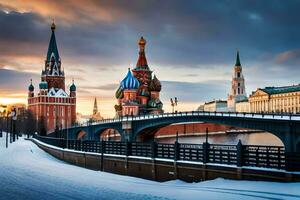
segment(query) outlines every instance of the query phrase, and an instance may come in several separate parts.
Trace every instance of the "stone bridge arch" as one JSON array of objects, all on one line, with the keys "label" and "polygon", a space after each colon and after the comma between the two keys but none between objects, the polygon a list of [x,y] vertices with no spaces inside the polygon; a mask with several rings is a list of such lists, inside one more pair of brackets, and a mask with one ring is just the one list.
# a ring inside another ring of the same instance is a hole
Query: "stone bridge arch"
[{"label": "stone bridge arch", "polygon": [[147,120],[141,121],[132,121],[133,125],[132,134],[130,140],[133,141],[139,140],[143,134],[149,135],[163,127],[171,125],[175,123],[201,122],[218,124],[237,127],[251,129],[262,130],[268,132],[273,135],[280,139],[286,148],[291,149],[290,135],[286,133],[291,131],[289,127],[285,121],[280,121],[273,123],[266,121],[260,122],[262,121],[257,120],[241,118],[237,117],[237,118],[220,117],[212,116],[186,116],[182,117],[181,116],[177,117],[171,117],[159,118],[150,120],[147,124]]},{"label": "stone bridge arch", "polygon": [[100,128],[102,129],[98,129],[94,134],[95,136],[95,140],[99,140],[112,141],[120,141],[124,138],[122,138],[123,133],[122,135],[122,130],[120,130],[112,128]]},{"label": "stone bridge arch", "polygon": [[76,136],[76,140],[83,140],[87,138],[88,134],[87,132],[83,130],[79,130],[78,132],[77,130]]}]

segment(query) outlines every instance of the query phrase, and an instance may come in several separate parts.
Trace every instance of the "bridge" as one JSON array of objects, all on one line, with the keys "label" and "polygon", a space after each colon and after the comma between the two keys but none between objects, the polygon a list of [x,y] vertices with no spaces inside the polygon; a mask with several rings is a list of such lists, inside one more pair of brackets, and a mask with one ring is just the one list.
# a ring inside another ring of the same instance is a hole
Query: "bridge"
[{"label": "bridge", "polygon": [[[165,113],[164,114],[154,115],[127,116],[113,119],[108,119],[80,126],[76,126],[49,134],[52,136],[61,136],[70,139],[77,139],[79,134],[85,133],[85,140],[100,140],[102,133],[108,129],[113,129],[118,131],[121,136],[121,140],[133,142],[139,140],[140,137],[146,135],[151,137],[157,131],[161,128],[175,123],[202,122],[220,124],[237,127],[250,129],[261,130],[268,132],[278,137],[283,143],[285,147],[286,159],[291,158],[291,167],[295,167],[294,162],[300,162],[300,115],[294,114],[257,113],[243,113],[221,112],[214,112],[193,111],[189,112]],[[300,168],[299,163],[297,163],[299,169]]]}]

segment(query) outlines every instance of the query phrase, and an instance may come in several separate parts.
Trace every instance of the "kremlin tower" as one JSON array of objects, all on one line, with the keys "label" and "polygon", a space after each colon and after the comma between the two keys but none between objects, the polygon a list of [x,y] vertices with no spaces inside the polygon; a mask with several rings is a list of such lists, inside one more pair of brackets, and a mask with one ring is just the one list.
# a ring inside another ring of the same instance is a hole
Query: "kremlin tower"
[{"label": "kremlin tower", "polygon": [[116,97],[119,103],[115,105],[116,115],[119,116],[125,116],[132,115],[134,116],[142,114],[158,114],[163,112],[162,107],[163,105],[159,98],[159,94],[161,90],[161,84],[155,75],[152,78],[152,72],[149,67],[147,61],[145,53],[145,49],[146,41],[142,36],[138,42],[139,48],[139,57],[135,68],[132,70],[129,68],[126,76],[121,82],[119,87],[116,92]]},{"label": "kremlin tower", "polygon": [[41,81],[39,85],[39,90],[36,96],[34,93],[34,87],[32,84],[32,80],[28,88],[28,109],[35,115],[36,119],[41,126],[44,127],[44,131],[48,133],[52,132],[56,129],[60,129],[72,126],[76,121],[76,87],[74,81],[70,87],[70,93],[68,94],[65,89],[65,77],[63,69],[61,67],[61,59],[58,50],[55,35],[55,30],[56,26],[53,22],[51,26],[51,31],[52,31],[47,53],[45,62],[45,66],[41,74]]},{"label": "kremlin tower", "polygon": [[236,112],[236,103],[247,100],[247,97],[245,87],[245,82],[244,77],[242,71],[242,67],[240,62],[239,51],[237,51],[236,63],[233,70],[233,75],[231,85],[231,90],[229,96],[228,94],[228,99],[227,103],[228,107],[228,111]]}]

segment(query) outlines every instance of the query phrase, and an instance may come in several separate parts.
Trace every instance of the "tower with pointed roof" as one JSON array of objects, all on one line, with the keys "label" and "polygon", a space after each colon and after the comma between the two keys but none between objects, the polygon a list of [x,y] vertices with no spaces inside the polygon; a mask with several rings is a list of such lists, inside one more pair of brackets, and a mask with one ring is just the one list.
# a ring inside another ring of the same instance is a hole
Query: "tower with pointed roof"
[{"label": "tower with pointed roof", "polygon": [[51,35],[47,53],[45,61],[45,66],[43,71],[42,72],[42,80],[47,82],[49,88],[55,88],[65,90],[65,79],[64,72],[61,67],[61,59],[59,55],[58,49],[56,41],[55,32],[56,26],[53,21],[51,28]]},{"label": "tower with pointed roof", "polygon": [[233,70],[233,74],[231,84],[231,89],[229,94],[228,97],[227,103],[228,107],[228,111],[232,111],[235,112],[236,110],[236,103],[247,100],[247,97],[245,87],[245,80],[242,71],[242,66],[240,60],[239,51],[237,51],[236,60],[235,66],[234,66]]},{"label": "tower with pointed roof", "polygon": [[93,111],[93,115],[97,114],[98,112],[97,100],[95,96],[94,102]]},{"label": "tower with pointed roof", "polygon": [[91,115],[91,119],[94,121],[102,120],[103,118],[100,114],[100,112],[98,110],[97,98],[95,96],[93,110],[93,114]]},{"label": "tower with pointed roof", "polygon": [[116,97],[119,103],[115,105],[117,116],[131,115],[148,114],[162,113],[162,103],[159,98],[159,94],[161,89],[161,85],[160,82],[155,75],[152,77],[152,72],[149,67],[147,61],[145,51],[146,41],[142,36],[138,42],[139,48],[139,54],[136,66],[132,71],[129,70],[125,78],[124,78],[116,92]]},{"label": "tower with pointed roof", "polygon": [[58,49],[56,41],[55,32],[56,26],[53,21],[51,28],[51,35],[43,70],[41,74],[41,81],[39,84],[39,90],[37,95],[34,94],[34,87],[32,81],[28,88],[28,108],[35,116],[37,121],[42,121],[43,125],[46,129],[47,133],[54,131],[55,129],[59,129],[69,127],[76,122],[76,87],[73,80],[68,94],[65,89],[65,77],[64,72],[61,67],[61,60]]}]

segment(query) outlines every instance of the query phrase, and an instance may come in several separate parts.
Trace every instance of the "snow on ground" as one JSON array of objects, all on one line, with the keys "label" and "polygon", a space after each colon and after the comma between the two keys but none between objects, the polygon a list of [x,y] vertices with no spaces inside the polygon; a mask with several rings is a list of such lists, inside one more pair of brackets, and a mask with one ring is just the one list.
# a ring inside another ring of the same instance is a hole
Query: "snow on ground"
[{"label": "snow on ground", "polygon": [[32,199],[36,200],[61,199],[72,199],[77,200],[82,199],[121,200],[134,200],[138,199],[149,200],[156,200],[179,199],[183,200],[216,199],[220,200],[233,199],[269,199],[273,200],[282,199],[300,199],[300,183],[285,183],[263,182],[239,181],[219,179],[197,183],[186,183],[178,180],[162,183],[136,178],[123,176],[102,172],[90,170],[68,164],[54,158],[43,151],[30,141],[25,141],[22,137],[18,141],[9,145],[8,149],[5,148],[5,137],[0,138],[0,200],[15,199]]}]

